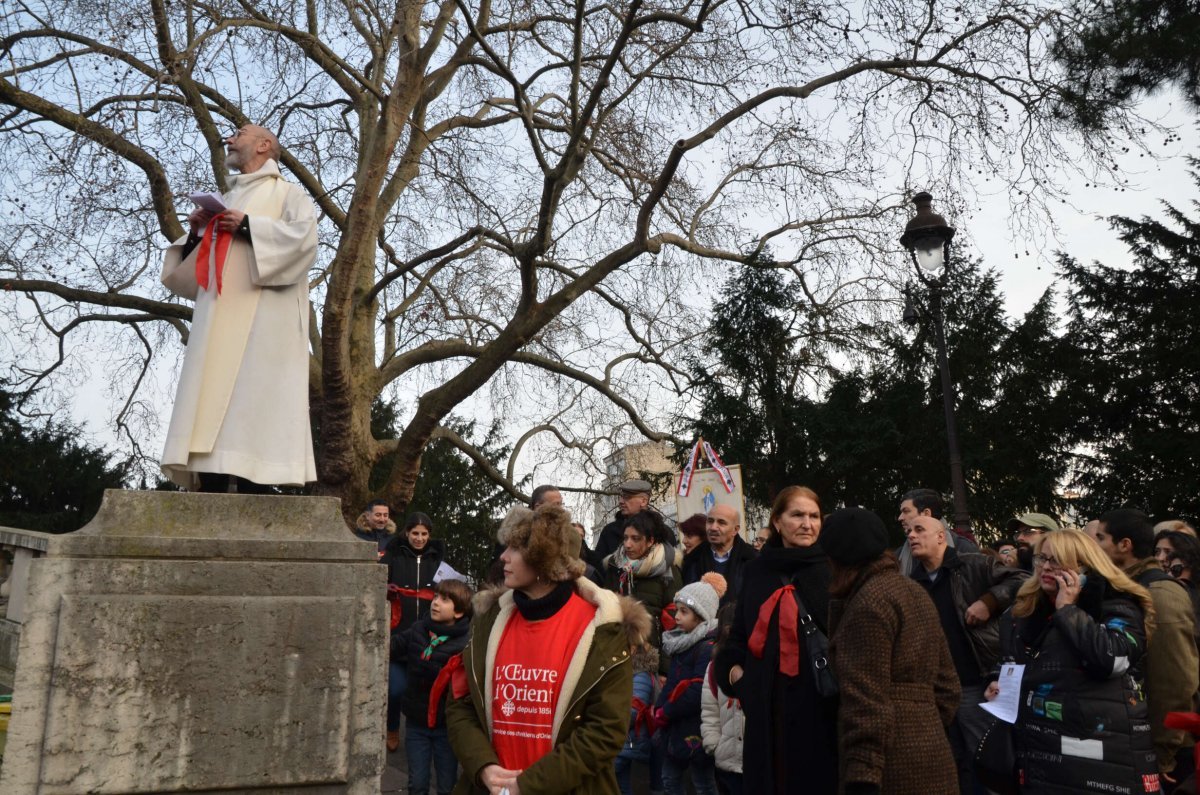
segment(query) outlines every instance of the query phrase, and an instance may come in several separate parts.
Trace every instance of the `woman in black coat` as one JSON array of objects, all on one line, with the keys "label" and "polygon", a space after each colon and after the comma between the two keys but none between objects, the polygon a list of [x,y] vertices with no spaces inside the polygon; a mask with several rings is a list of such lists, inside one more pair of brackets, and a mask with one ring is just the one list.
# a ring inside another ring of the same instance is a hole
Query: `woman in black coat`
[{"label": "woman in black coat", "polygon": [[[389,599],[392,609],[392,634],[399,634],[428,614],[433,595],[434,576],[444,559],[444,541],[431,538],[434,523],[424,513],[412,513],[407,519],[403,530],[388,543],[381,560],[388,568]],[[395,751],[400,745],[399,729],[401,713],[401,702],[407,686],[407,672],[403,663],[391,662],[389,666],[389,691],[386,724],[388,751]]]},{"label": "woman in black coat", "polygon": [[[802,629],[785,632],[783,645],[779,628],[780,615],[799,616],[783,600],[799,598],[820,629],[827,634],[830,572],[825,555],[817,542],[822,521],[818,495],[804,487],[793,486],[782,490],[774,502],[769,523],[775,532],[758,557],[746,565],[729,640],[718,653],[714,666],[718,683],[727,696],[740,698],[745,717],[743,768],[745,792],[785,795],[798,792],[836,793],[838,768],[835,700],[820,697],[804,646]],[[769,601],[770,605],[760,623],[760,614]]]}]

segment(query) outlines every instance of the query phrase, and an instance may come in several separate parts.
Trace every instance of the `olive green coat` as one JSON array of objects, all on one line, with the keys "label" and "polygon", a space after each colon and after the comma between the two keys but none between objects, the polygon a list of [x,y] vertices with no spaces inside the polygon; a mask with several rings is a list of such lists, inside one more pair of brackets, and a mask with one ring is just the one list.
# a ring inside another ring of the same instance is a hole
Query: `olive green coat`
[{"label": "olive green coat", "polygon": [[[627,736],[632,694],[631,645],[642,642],[649,630],[649,617],[644,608],[631,598],[619,597],[582,577],[574,583],[580,596],[597,607],[596,617],[583,634],[564,680],[554,716],[554,743],[552,751],[523,772],[517,781],[522,795],[578,794],[583,795],[619,795],[613,763]],[[455,795],[487,793],[478,776],[485,766],[499,763],[491,744],[491,716],[485,693],[493,674],[495,648],[515,608],[512,592],[502,589],[481,592],[476,598],[476,615],[471,630],[471,637],[463,658],[469,689],[464,698],[448,700],[446,715],[451,745],[463,769],[454,791]]]}]

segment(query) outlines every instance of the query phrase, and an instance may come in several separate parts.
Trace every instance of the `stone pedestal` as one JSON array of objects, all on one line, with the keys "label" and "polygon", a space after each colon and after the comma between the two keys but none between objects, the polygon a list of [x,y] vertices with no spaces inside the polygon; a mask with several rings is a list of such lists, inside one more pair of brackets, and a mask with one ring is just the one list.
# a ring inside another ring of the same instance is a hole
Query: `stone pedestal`
[{"label": "stone pedestal", "polygon": [[153,492],[109,491],[95,520],[76,533],[51,538],[46,555],[32,564],[21,636],[12,717],[0,780],[4,795],[79,793],[291,793],[377,793],[384,762],[383,721],[387,674],[386,575],[373,544],[355,539],[342,520],[337,499]]}]

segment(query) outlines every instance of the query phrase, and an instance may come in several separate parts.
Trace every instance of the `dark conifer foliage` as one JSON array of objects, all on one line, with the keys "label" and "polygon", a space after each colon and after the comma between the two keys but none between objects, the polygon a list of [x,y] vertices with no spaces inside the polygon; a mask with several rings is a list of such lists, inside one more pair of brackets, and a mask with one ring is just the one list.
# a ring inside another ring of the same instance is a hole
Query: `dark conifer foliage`
[{"label": "dark conifer foliage", "polygon": [[1082,504],[1089,516],[1122,504],[1139,507],[1159,518],[1200,515],[1200,487],[1196,486],[1200,463],[1200,327],[1196,315],[1200,300],[1200,221],[1167,204],[1163,219],[1115,217],[1110,220],[1134,256],[1134,267],[1129,269],[1097,263],[1085,264],[1063,254],[1059,263],[1070,288],[1068,340],[1079,356],[1077,381],[1071,385],[1071,397],[1077,408],[1075,433],[1084,442],[1077,479],[1086,492]]},{"label": "dark conifer foliage", "polygon": [[62,533],[76,530],[92,518],[98,509],[105,489],[126,487],[130,471],[124,463],[114,461],[114,455],[80,441],[80,429],[68,425],[55,423],[32,423],[17,415],[11,394],[0,388],[0,526],[51,533]]}]

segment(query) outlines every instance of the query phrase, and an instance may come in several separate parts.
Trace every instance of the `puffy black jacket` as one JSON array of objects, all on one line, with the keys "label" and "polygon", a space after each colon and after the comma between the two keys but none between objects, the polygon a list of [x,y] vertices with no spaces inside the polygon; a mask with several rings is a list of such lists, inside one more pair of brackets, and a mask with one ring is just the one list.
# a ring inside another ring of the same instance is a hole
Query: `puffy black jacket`
[{"label": "puffy black jacket", "polygon": [[1091,573],[1077,603],[1054,611],[1043,599],[1031,616],[1016,618],[1009,609],[1001,619],[1000,636],[1002,659],[1025,665],[1018,718],[1014,728],[1014,742],[1025,793],[1133,793],[1158,792],[1158,770],[1147,719],[1147,705],[1134,673],[1148,645],[1141,605],[1128,595],[1113,589],[1101,576]]},{"label": "puffy black jacket", "polygon": [[[388,566],[388,583],[407,589],[432,588],[434,575],[444,559],[444,540],[431,538],[419,554],[409,544],[406,535],[400,532],[388,544],[381,561]],[[402,597],[400,601],[401,607],[401,619],[394,631],[404,631],[418,619],[428,615],[430,602],[416,597]]]},{"label": "puffy black jacket", "polygon": [[[407,719],[422,727],[428,727],[427,714],[431,689],[439,673],[452,656],[464,650],[469,639],[470,619],[464,618],[452,625],[436,624],[427,616],[414,623],[402,633],[393,633],[391,640],[391,661],[407,665],[408,681],[401,708]],[[445,701],[450,689],[447,685],[447,690],[443,692],[437,712],[437,724],[434,728],[445,726]],[[432,640],[443,636],[445,640],[429,648]],[[428,648],[429,657],[422,656]]]}]

